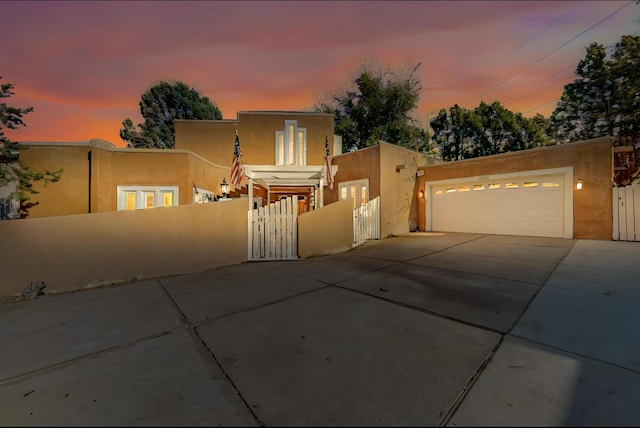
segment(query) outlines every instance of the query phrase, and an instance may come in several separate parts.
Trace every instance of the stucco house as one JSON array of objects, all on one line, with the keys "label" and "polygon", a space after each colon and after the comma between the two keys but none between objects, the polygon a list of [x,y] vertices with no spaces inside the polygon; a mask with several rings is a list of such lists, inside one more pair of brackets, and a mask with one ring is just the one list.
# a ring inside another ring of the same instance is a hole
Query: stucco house
[{"label": "stucco house", "polygon": [[[59,182],[44,187],[36,182],[38,203],[26,220],[0,221],[0,236],[13,250],[0,259],[3,276],[0,294],[18,293],[31,281],[45,281],[50,289],[68,290],[203,270],[254,259],[256,248],[268,258],[273,256],[261,234],[270,227],[287,224],[288,244],[295,259],[345,251],[353,247],[362,206],[376,202],[374,223],[380,238],[416,231],[453,232],[610,240],[621,225],[613,198],[613,138],[605,138],[447,163],[440,162],[413,151],[384,142],[355,152],[340,153],[341,141],[334,133],[332,115],[308,112],[239,112],[235,120],[202,121],[176,120],[176,146],[173,150],[119,148],[106,141],[95,139],[85,143],[30,143],[20,158],[35,170],[65,169]],[[229,182],[236,132],[239,137],[245,173],[239,188],[233,190],[230,198],[219,199],[222,181]],[[285,222],[282,211],[271,209],[284,202],[296,208]],[[272,221],[260,223],[254,215],[269,208]],[[325,167],[325,150],[328,145],[332,171]],[[278,230],[267,238],[282,236]]]},{"label": "stucco house", "polygon": [[[175,150],[117,148],[107,141],[97,140],[79,144],[31,143],[21,156],[35,170],[64,168],[62,179],[54,185],[40,188],[39,203],[31,212],[31,218],[191,204],[215,200],[220,194],[220,182],[229,179],[236,131],[240,140],[244,169],[241,187],[230,192],[232,197],[247,198],[247,208],[262,206],[289,196],[295,196],[300,214],[340,200],[352,199],[354,208],[380,196],[380,225],[382,237],[416,231],[445,231],[595,239],[611,239],[612,223],[613,140],[605,138],[446,163],[436,161],[416,152],[383,142],[357,152],[341,153],[341,142],[334,132],[332,115],[312,112],[240,111],[235,120],[177,120]],[[334,182],[331,189],[324,157],[327,144],[332,158],[331,177]]]}]

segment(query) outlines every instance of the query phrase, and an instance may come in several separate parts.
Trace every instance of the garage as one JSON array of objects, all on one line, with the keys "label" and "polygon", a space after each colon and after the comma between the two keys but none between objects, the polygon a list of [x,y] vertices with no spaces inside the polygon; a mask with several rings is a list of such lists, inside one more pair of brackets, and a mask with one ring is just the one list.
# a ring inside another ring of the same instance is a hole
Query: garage
[{"label": "garage", "polygon": [[573,167],[542,170],[537,170],[506,174],[489,175],[428,182],[426,196],[427,230],[436,231],[510,235],[573,238],[573,195],[572,191]]}]

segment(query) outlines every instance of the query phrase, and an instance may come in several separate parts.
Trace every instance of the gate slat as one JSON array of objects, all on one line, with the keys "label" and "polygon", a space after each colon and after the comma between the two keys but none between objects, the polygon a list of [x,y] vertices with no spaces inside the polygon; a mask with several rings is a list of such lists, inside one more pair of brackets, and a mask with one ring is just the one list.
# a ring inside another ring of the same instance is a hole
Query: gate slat
[{"label": "gate slat", "polygon": [[612,211],[613,219],[612,224],[613,222],[612,239],[615,240],[620,240],[619,223],[619,200],[618,202],[619,194],[619,188],[613,186],[612,191],[613,195],[612,198]]},{"label": "gate slat", "polygon": [[640,183],[633,184],[633,196],[634,200],[633,205],[634,230],[634,241],[640,241]]},{"label": "gate slat", "polygon": [[292,255],[292,232],[293,234],[292,227],[292,201],[290,197],[285,200],[285,210],[284,221],[286,232],[285,237],[286,247],[285,258],[290,259]]},{"label": "gate slat", "polygon": [[635,241],[634,218],[634,191],[633,186],[627,186],[624,188],[625,192],[625,210],[626,226],[627,240],[631,241]]},{"label": "gate slat", "polygon": [[620,188],[622,189],[618,189],[619,193],[618,201],[619,207],[618,205],[619,224],[620,240],[624,240],[624,241],[628,240],[626,226],[626,192],[624,188]]},{"label": "gate slat", "polygon": [[296,195],[293,205],[292,203],[292,258],[295,259],[298,257],[297,248],[297,227],[298,205],[298,199]]}]

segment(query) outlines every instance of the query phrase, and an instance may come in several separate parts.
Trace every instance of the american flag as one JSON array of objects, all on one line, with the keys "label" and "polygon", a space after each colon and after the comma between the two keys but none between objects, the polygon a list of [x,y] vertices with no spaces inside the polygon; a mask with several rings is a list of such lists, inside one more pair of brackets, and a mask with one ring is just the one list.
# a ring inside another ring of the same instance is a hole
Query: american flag
[{"label": "american flag", "polygon": [[333,176],[331,168],[331,159],[328,140],[328,136],[326,136],[325,143],[325,161],[326,169],[327,183],[330,189],[333,190],[333,186],[334,182]]},{"label": "american flag", "polygon": [[240,183],[242,179],[243,175],[242,166],[242,155],[241,153],[238,132],[236,131],[233,160],[231,170],[231,183],[236,189],[240,187]]}]

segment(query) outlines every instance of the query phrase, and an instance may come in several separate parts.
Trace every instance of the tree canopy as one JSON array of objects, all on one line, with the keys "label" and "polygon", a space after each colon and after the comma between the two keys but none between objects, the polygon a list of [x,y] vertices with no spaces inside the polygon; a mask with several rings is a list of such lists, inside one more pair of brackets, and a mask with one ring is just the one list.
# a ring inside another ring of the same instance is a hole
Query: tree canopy
[{"label": "tree canopy", "polygon": [[120,131],[120,137],[127,142],[129,147],[138,148],[175,148],[175,132],[174,119],[191,119],[214,120],[222,119],[222,114],[218,107],[206,97],[201,95],[197,90],[180,81],[172,82],[161,81],[142,94],[139,106],[144,122],[135,126],[130,118],[126,118],[122,123],[123,127]]},{"label": "tree canopy", "polygon": [[605,136],[613,136],[619,145],[637,143],[640,139],[640,36],[625,35],[615,46],[612,55],[607,55],[607,48],[600,44],[594,43],[587,47],[585,58],[580,61],[576,69],[576,79],[565,86],[560,100],[551,116],[551,133],[558,143],[569,142]]},{"label": "tree canopy", "polygon": [[[31,208],[39,203],[30,201],[30,196],[40,192],[33,187],[34,182],[42,181],[46,187],[47,183],[59,181],[63,170],[38,172],[34,171],[19,158],[19,151],[27,148],[18,143],[10,141],[3,131],[3,127],[10,129],[16,129],[21,126],[26,126],[22,118],[26,114],[33,112],[33,107],[23,108],[12,107],[3,102],[0,106],[0,187],[10,186],[12,190],[8,199],[16,199],[19,204],[19,212],[20,218],[26,218]],[[7,98],[13,95],[14,84],[0,84],[0,98]]]},{"label": "tree canopy", "polygon": [[427,132],[417,125],[417,121],[412,115],[418,104],[422,87],[418,73],[421,63],[409,64],[403,68],[395,68],[384,66],[371,59],[362,62],[359,68],[355,71],[346,86],[316,97],[313,110],[335,114],[335,134],[342,136],[344,152],[375,145],[379,140],[409,148],[413,150],[427,152],[429,148],[429,138]]},{"label": "tree canopy", "polygon": [[508,110],[497,101],[487,105],[483,100],[479,106],[472,110],[461,107],[456,104],[450,108],[448,114],[446,109],[441,109],[439,113],[431,122],[431,127],[433,131],[433,140],[438,148],[441,158],[446,161],[458,160],[532,148],[552,144],[546,136],[546,129],[549,121],[539,114],[530,119],[523,117],[521,113],[514,113]]}]

